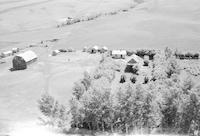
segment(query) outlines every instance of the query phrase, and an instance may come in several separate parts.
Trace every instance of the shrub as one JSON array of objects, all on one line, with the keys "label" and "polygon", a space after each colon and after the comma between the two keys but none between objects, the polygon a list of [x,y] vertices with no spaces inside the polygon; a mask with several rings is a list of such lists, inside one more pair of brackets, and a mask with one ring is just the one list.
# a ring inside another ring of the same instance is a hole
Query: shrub
[{"label": "shrub", "polygon": [[57,101],[51,96],[47,94],[43,94],[45,95],[42,95],[40,100],[38,101],[39,105],[39,108],[41,112],[46,118],[41,118],[41,122],[42,120],[44,124],[51,125],[55,127],[57,127],[61,129],[62,130],[66,129],[66,128],[68,124],[68,114],[66,110],[65,106],[62,105],[57,102],[59,101]]},{"label": "shrub", "polygon": [[121,75],[120,82],[121,83],[127,82],[126,81],[126,76],[125,75]]},{"label": "shrub", "polygon": [[132,75],[130,79],[130,80],[134,85],[136,82],[136,77]]},{"label": "shrub", "polygon": [[147,84],[149,82],[149,78],[147,77],[145,77],[144,80],[144,84]]}]

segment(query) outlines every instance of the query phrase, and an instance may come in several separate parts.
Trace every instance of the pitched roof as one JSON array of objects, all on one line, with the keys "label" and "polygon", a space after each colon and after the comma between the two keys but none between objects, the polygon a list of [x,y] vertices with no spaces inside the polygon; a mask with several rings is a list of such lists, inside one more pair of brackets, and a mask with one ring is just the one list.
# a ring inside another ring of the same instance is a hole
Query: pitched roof
[{"label": "pitched roof", "polygon": [[144,60],[140,57],[134,54],[132,55],[127,59],[127,63],[129,64],[142,63],[143,63]]},{"label": "pitched roof", "polygon": [[103,46],[102,48],[103,50],[107,50],[109,49],[105,46]]},{"label": "pitched roof", "polygon": [[128,61],[128,64],[134,64],[138,62],[134,61],[136,60],[132,58],[132,59]]},{"label": "pitched roof", "polygon": [[37,58],[37,56],[33,51],[29,50],[30,51],[27,51],[23,53],[17,55],[15,56],[21,57],[26,61],[24,62],[28,62],[36,58]]}]

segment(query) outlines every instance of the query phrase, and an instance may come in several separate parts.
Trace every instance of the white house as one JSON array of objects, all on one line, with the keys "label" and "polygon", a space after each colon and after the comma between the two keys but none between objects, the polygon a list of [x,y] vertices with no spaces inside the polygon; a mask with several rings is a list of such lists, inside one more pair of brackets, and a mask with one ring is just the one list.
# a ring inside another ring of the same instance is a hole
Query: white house
[{"label": "white house", "polygon": [[125,58],[127,54],[126,50],[112,50],[111,53],[112,58],[119,59],[125,59]]}]

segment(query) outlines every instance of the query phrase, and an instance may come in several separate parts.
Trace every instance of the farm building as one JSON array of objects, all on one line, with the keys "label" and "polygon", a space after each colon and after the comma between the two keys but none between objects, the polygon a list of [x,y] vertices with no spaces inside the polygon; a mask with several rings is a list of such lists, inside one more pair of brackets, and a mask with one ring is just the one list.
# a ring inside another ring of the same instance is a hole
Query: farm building
[{"label": "farm building", "polygon": [[12,53],[16,53],[19,52],[19,48],[12,48]]},{"label": "farm building", "polygon": [[11,51],[4,51],[6,52],[2,52],[1,55],[3,58],[6,57],[13,55],[13,52]]},{"label": "farm building", "polygon": [[36,61],[37,60],[37,56],[33,51],[29,50],[30,51],[27,51],[23,53],[19,54],[14,57],[12,61],[13,63],[13,69],[16,70],[22,70],[27,68],[27,65],[32,63]]},{"label": "farm building", "polygon": [[133,66],[137,64],[139,65],[143,65],[144,64],[144,60],[138,56],[134,54],[133,55],[129,57],[126,61],[126,65],[125,72],[132,73],[133,71]]},{"label": "farm building", "polygon": [[53,50],[52,52],[52,56],[55,56],[59,54],[61,52],[58,50]]},{"label": "farm building", "polygon": [[112,50],[111,53],[112,58],[119,59],[125,59],[125,58],[127,54],[126,50]]},{"label": "farm building", "polygon": [[99,47],[98,46],[95,46],[91,47],[88,51],[88,52],[93,53],[97,53],[99,51]]},{"label": "farm building", "polygon": [[83,52],[87,52],[88,48],[89,47],[84,46],[86,47],[83,47]]},{"label": "farm building", "polygon": [[104,53],[108,51],[108,48],[105,46],[104,46],[100,49],[100,53]]}]

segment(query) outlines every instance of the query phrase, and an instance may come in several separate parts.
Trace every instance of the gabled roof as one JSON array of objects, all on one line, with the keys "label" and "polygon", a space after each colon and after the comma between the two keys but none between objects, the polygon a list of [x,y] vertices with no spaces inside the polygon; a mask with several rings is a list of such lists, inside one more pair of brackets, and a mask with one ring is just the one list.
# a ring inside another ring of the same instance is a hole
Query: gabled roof
[{"label": "gabled roof", "polygon": [[126,63],[130,64],[134,64],[138,62],[134,61],[136,60],[134,59],[133,58]]},{"label": "gabled roof", "polygon": [[127,64],[132,64],[139,63],[143,63],[144,61],[142,58],[134,54],[130,56],[127,60]]},{"label": "gabled roof", "polygon": [[22,58],[26,61],[24,62],[28,62],[36,58],[37,58],[37,56],[33,51],[29,50],[30,51],[27,51],[23,53],[16,55],[17,56]]}]

